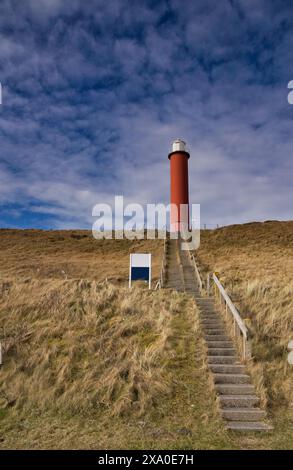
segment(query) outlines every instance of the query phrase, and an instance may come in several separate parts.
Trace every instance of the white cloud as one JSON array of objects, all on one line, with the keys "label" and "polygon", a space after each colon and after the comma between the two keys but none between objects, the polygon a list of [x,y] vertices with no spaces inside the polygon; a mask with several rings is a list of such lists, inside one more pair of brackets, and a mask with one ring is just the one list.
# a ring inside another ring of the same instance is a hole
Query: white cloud
[{"label": "white cloud", "polygon": [[[57,226],[90,226],[92,206],[99,202],[112,202],[115,194],[124,194],[126,202],[169,202],[169,162],[167,158],[171,141],[179,136],[185,139],[191,151],[190,166],[190,184],[191,202],[202,204],[202,219],[204,223],[235,223],[253,219],[292,218],[290,203],[292,196],[292,108],[287,103],[287,83],[293,76],[286,77],[292,39],[289,34],[278,29],[285,11],[272,16],[272,10],[259,1],[252,15],[244,4],[238,11],[234,2],[187,2],[184,9],[179,1],[172,0],[170,10],[163,4],[153,9],[140,2],[99,2],[100,9],[94,8],[94,2],[22,1],[12,13],[10,1],[0,5],[0,26],[13,24],[13,34],[6,34],[0,43],[0,55],[4,65],[0,70],[0,80],[4,86],[5,102],[0,109],[0,200],[5,214],[9,205],[12,214],[21,215],[21,210],[47,215]],[[276,33],[278,47],[271,40],[271,47],[264,47],[262,41],[271,20]],[[253,42],[249,41],[248,29],[258,24]],[[171,19],[158,24],[162,14],[169,14]],[[80,15],[72,16],[79,9]]]}]

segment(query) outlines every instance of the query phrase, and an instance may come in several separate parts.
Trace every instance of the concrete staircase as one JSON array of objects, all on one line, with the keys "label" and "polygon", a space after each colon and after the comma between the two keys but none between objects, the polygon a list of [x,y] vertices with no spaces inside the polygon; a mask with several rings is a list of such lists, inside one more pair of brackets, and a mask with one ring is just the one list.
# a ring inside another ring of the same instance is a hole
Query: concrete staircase
[{"label": "concrete staircase", "polygon": [[242,364],[232,341],[227,332],[225,324],[217,309],[213,298],[202,297],[197,286],[194,270],[187,252],[178,249],[178,244],[176,240],[169,240],[168,245],[167,272],[166,287],[186,292],[194,296],[200,315],[201,324],[207,347],[207,359],[217,393],[219,409],[228,429],[238,431],[266,431],[272,428],[262,421],[265,417],[265,411],[259,408],[259,399],[256,394],[250,378],[246,371],[246,367]]},{"label": "concrete staircase", "polygon": [[184,293],[185,289],[184,282],[182,272],[183,274],[182,268],[180,265],[179,252],[177,242],[177,240],[169,240],[167,243],[167,247],[166,256],[167,266],[165,286],[166,288],[170,288]]}]

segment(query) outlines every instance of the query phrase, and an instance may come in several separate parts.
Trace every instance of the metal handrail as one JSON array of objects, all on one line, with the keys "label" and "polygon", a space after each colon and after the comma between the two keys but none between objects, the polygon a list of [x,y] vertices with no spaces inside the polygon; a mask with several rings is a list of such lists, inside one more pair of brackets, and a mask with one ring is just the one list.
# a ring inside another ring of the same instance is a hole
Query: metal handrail
[{"label": "metal handrail", "polygon": [[195,272],[196,276],[200,291],[202,290],[203,286],[203,282],[201,278],[199,270],[195,260],[195,258],[193,254],[191,254],[190,250],[188,250],[190,258],[193,263],[193,265]]},{"label": "metal handrail", "polygon": [[[215,273],[214,272],[212,278],[214,282],[214,286],[216,286],[218,290],[220,297],[222,297],[225,303],[226,307],[226,314],[229,308],[232,315],[233,320],[234,332],[234,336],[236,336],[237,330],[236,325],[243,338],[242,346],[244,359],[249,359],[251,356],[249,332],[237,309],[222,285]],[[189,255],[190,259],[193,264],[196,276],[200,291],[202,290],[203,286],[203,281],[201,277],[199,269],[196,262],[195,257],[189,250]],[[209,295],[210,285],[210,272],[207,275],[207,282],[206,287],[207,295]]]},{"label": "metal handrail", "polygon": [[214,283],[217,288],[219,293],[223,299],[225,303],[226,307],[226,313],[229,308],[233,318],[234,328],[234,333],[236,336],[236,330],[235,326],[237,325],[243,337],[243,355],[244,359],[250,358],[251,355],[250,350],[248,343],[249,337],[249,332],[242,319],[237,309],[218,278],[214,272],[212,276]]},{"label": "metal handrail", "polygon": [[223,286],[217,277],[215,273],[213,273],[213,279],[215,284],[218,288],[222,296],[230,310],[239,328],[242,332],[243,336],[244,336],[246,340],[248,337],[248,331],[237,309],[228,295]]}]

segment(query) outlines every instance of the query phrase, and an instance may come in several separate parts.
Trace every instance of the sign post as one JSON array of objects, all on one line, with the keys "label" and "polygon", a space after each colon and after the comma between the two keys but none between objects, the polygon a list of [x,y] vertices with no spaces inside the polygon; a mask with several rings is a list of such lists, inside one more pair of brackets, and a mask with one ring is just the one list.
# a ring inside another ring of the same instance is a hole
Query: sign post
[{"label": "sign post", "polygon": [[129,280],[129,288],[131,288],[132,280],[144,280],[148,281],[149,285],[149,289],[151,289],[151,254],[139,253],[134,253],[130,255]]}]

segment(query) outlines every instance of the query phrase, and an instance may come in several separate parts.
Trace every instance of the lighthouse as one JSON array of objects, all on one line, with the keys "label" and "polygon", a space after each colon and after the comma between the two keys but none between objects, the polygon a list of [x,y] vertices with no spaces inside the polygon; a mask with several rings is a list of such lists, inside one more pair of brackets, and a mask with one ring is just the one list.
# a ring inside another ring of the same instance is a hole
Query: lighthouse
[{"label": "lighthouse", "polygon": [[170,227],[170,232],[176,232],[190,229],[189,228],[189,200],[188,177],[188,160],[190,156],[186,149],[186,143],[180,139],[176,139],[172,144],[171,152],[169,153],[168,157],[170,161],[170,200],[171,204]]}]

